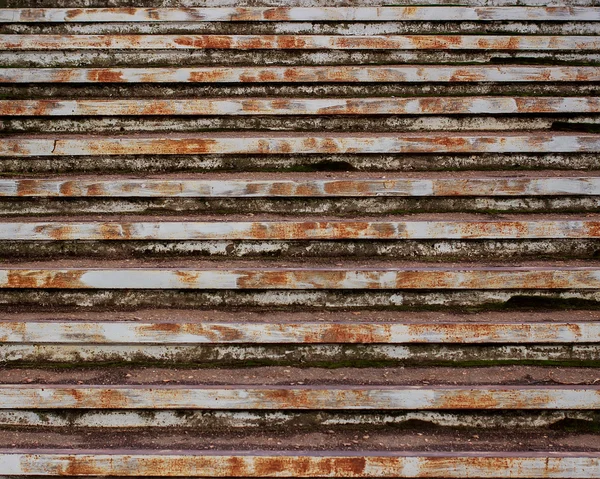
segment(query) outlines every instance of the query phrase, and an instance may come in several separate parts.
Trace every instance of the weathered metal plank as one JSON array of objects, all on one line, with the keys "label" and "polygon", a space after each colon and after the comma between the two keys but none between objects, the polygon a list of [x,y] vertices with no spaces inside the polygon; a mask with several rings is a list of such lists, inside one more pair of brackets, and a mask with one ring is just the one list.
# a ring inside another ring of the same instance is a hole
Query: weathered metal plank
[{"label": "weathered metal plank", "polygon": [[147,50],[160,49],[230,49],[243,50],[270,49],[352,50],[356,49],[445,50],[600,50],[600,40],[597,36],[483,35],[378,35],[371,36],[315,35],[117,35],[0,35],[0,50],[68,50],[91,49]]},{"label": "weathered metal plank", "polygon": [[475,477],[480,478],[508,477],[515,478],[572,478],[591,479],[600,477],[600,458],[597,453],[482,453],[413,453],[340,453],[328,452],[317,454],[313,452],[278,453],[268,452],[263,453],[189,452],[184,453],[136,451],[125,454],[108,451],[82,452],[18,451],[0,451],[0,466],[5,474],[55,476],[107,475],[114,476],[148,476],[185,477],[189,476],[214,477],[341,477],[428,478],[442,477],[453,478]]},{"label": "weathered metal plank", "polygon": [[593,267],[488,267],[476,268],[416,267],[412,268],[393,268],[381,270],[362,268],[343,269],[305,268],[174,269],[138,268],[114,269],[86,268],[74,269],[0,269],[0,289],[27,288],[58,289],[254,289],[465,289],[491,290],[496,289],[600,289],[600,269]]},{"label": "weathered metal plank", "polygon": [[345,82],[400,82],[404,83],[427,82],[589,82],[600,81],[600,67],[568,66],[475,66],[471,65],[457,66],[377,66],[362,65],[352,66],[279,67],[275,66],[241,67],[150,68],[0,68],[0,83],[189,83],[289,83],[316,82],[320,83]]},{"label": "weathered metal plank", "polygon": [[352,239],[471,239],[580,238],[600,238],[600,221],[582,220],[490,221],[267,221],[243,222],[173,222],[169,221],[147,222],[0,222],[0,240],[218,240],[222,239],[301,240],[323,239],[328,240]]},{"label": "weathered metal plank", "polygon": [[415,7],[249,7],[233,8],[229,7],[201,8],[197,7],[179,8],[38,8],[0,9],[0,22],[23,22],[27,23],[50,22],[232,22],[258,21],[263,22],[286,21],[484,21],[600,21],[600,9],[592,7],[470,7],[443,6],[430,7],[419,6]]},{"label": "weathered metal plank", "polygon": [[384,179],[276,179],[252,180],[244,178],[209,180],[161,179],[145,179],[141,180],[121,178],[106,180],[82,179],[0,179],[0,196],[41,197],[241,197],[349,197],[460,196],[482,196],[486,197],[507,196],[600,196],[600,177],[479,177],[431,178],[392,178]]},{"label": "weathered metal plank", "polygon": [[158,154],[168,155],[183,154],[250,154],[371,153],[459,153],[562,152],[600,152],[600,134],[577,134],[541,133],[513,134],[465,134],[432,132],[424,134],[407,133],[349,134],[335,134],[319,135],[295,133],[277,134],[238,134],[234,135],[214,134],[195,134],[175,136],[147,136],[102,137],[98,136],[45,138],[25,137],[21,138],[13,137],[0,139],[0,157],[109,155]]},{"label": "weathered metal plank", "polygon": [[121,321],[101,322],[34,322],[0,321],[0,343],[37,343],[136,344],[140,343],[171,344],[271,343],[278,344],[358,343],[363,344],[383,343],[390,344],[427,343],[600,343],[600,322],[551,323],[416,323],[412,324],[360,322],[346,323],[228,323],[208,322],[198,323],[166,322],[138,323]]},{"label": "weathered metal plank", "polygon": [[597,453],[532,453],[528,452],[502,453],[446,453],[386,453],[376,452],[358,453],[313,452],[277,453],[271,452],[259,453],[197,452],[175,453],[171,452],[135,451],[126,454],[109,451],[68,452],[64,451],[15,451],[5,450],[0,452],[0,467],[3,473],[14,475],[77,476],[88,475],[185,477],[189,476],[214,477],[334,477],[433,478],[439,477],[456,478],[472,477],[483,478],[507,477],[516,478],[572,478],[591,479],[600,477],[600,458]]},{"label": "weathered metal plank", "polygon": [[419,386],[355,387],[337,386],[333,387],[317,386],[232,386],[228,387],[198,386],[128,386],[0,385],[0,409],[180,409],[231,409],[235,410],[266,409],[385,409],[409,409],[413,410],[436,409],[600,409],[600,386],[562,386],[558,387],[502,386],[498,387],[482,386],[459,387],[451,386],[423,387]]},{"label": "weathered metal plank", "polygon": [[265,99],[261,98],[167,99],[106,99],[54,100],[50,99],[34,100],[0,100],[0,115],[21,116],[71,116],[170,115],[382,115],[404,115],[507,114],[554,113],[600,113],[600,98],[594,97],[423,97],[419,98],[325,98],[318,99],[288,98]]}]

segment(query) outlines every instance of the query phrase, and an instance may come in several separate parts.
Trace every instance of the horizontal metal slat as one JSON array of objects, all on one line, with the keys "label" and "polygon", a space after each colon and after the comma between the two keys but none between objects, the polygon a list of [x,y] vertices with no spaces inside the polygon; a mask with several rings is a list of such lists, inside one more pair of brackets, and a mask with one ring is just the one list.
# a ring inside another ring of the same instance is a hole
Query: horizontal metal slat
[{"label": "horizontal metal slat", "polygon": [[339,65],[334,68],[321,66],[307,67],[298,66],[282,67],[242,67],[144,68],[0,68],[0,83],[189,83],[283,83],[381,82],[400,82],[404,83],[423,82],[584,82],[600,81],[600,67],[570,66],[475,66],[471,65],[459,66],[370,66],[366,65],[354,66]]},{"label": "horizontal metal slat", "polygon": [[243,22],[254,21],[265,22],[288,21],[479,21],[487,22],[492,21],[600,21],[600,9],[592,7],[494,7],[419,6],[415,7],[243,7],[236,8],[224,7],[203,8],[199,7],[177,8],[34,8],[0,9],[0,22],[143,22]]},{"label": "horizontal metal slat", "polygon": [[600,113],[600,98],[592,97],[426,97],[422,98],[327,98],[315,99],[293,98],[276,98],[270,99],[252,98],[202,99],[195,98],[162,100],[156,99],[45,100],[0,100],[0,114],[10,116],[88,116],[100,115],[109,116],[132,115],[333,115],[412,115],[499,114],[564,113]]},{"label": "horizontal metal slat", "polygon": [[243,386],[217,387],[161,386],[116,386],[0,385],[0,409],[180,409],[327,409],[409,409],[413,410],[434,409],[600,409],[600,386],[570,386],[554,387],[506,386],[496,387],[476,386],[466,387],[454,386],[425,387],[419,386],[406,387],[284,386],[247,387]]},{"label": "horizontal metal slat", "polygon": [[242,134],[231,135],[213,134],[145,137],[141,136],[108,137],[104,136],[39,138],[32,137],[0,139],[0,157],[57,156],[159,154],[167,155],[180,154],[287,154],[334,153],[456,153],[561,152],[600,152],[600,134],[549,134],[544,132],[521,134],[465,134],[432,132],[425,134],[399,133],[361,134],[336,134],[318,135],[292,133],[278,134]]},{"label": "horizontal metal slat", "polygon": [[300,240],[323,239],[329,240],[350,239],[458,239],[545,238],[600,238],[600,221],[562,220],[541,220],[537,221],[329,221],[312,221],[196,222],[192,221],[180,222],[161,221],[157,222],[10,222],[0,223],[0,240],[206,240],[235,239],[288,240]]},{"label": "horizontal metal slat", "polygon": [[46,269],[0,269],[0,289],[28,288],[59,289],[205,289],[211,290],[226,289],[389,289],[477,289],[481,290],[500,289],[600,289],[600,269],[593,267],[561,267],[527,268],[523,267],[465,268],[422,267],[416,268],[363,269],[287,268],[191,269],[147,268],[109,269],[92,268]]},{"label": "horizontal metal slat", "polygon": [[158,49],[222,49],[253,50],[257,49],[348,50],[394,49],[403,50],[579,50],[600,50],[600,39],[595,36],[549,36],[529,35],[525,36],[491,35],[394,35],[376,36],[308,35],[155,35],[0,35],[0,50],[68,50],[91,49],[149,50]]},{"label": "horizontal metal slat", "polygon": [[232,343],[281,344],[357,343],[361,344],[452,343],[469,344],[494,343],[600,343],[600,322],[548,323],[417,323],[413,324],[356,322],[352,323],[256,323],[204,322],[200,323],[164,322],[138,323],[120,321],[102,322],[63,322],[54,320],[49,322],[0,321],[0,342],[6,343],[147,344],[228,344]]},{"label": "horizontal metal slat", "polygon": [[210,180],[164,179],[123,179],[117,178],[108,180],[82,179],[0,179],[0,197],[16,196],[21,197],[215,197],[247,198],[254,197],[396,197],[492,196],[561,196],[565,195],[590,196],[600,195],[600,177],[493,177],[417,178],[358,179],[279,179],[251,180],[242,178]]},{"label": "horizontal metal slat", "polygon": [[93,452],[33,450],[29,451],[5,451],[0,451],[0,466],[5,474],[56,476],[100,475],[133,476],[145,475],[152,476],[185,477],[190,475],[212,477],[331,477],[431,478],[437,477],[458,478],[468,477],[493,478],[501,475],[516,478],[574,478],[591,479],[600,477],[600,458],[597,453],[487,453],[483,452],[427,453],[365,453],[357,454],[334,452],[254,453],[190,451],[185,453],[138,451],[121,454],[106,450]]}]

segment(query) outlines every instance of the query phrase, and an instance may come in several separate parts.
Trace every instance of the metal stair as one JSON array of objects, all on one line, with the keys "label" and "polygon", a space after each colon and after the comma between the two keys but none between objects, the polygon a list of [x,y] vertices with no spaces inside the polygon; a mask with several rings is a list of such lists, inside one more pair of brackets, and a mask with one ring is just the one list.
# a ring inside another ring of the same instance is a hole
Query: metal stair
[{"label": "metal stair", "polygon": [[419,5],[385,5],[380,0],[232,2],[228,0],[130,2],[126,0],[5,0],[0,5],[0,477],[129,477],[600,478],[600,7],[590,0],[547,6],[542,1],[418,1]]}]

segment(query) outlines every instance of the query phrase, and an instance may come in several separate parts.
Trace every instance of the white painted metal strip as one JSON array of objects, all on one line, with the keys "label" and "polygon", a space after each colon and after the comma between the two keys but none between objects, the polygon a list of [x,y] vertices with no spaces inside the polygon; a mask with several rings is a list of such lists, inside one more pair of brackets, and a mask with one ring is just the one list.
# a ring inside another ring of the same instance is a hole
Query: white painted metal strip
[{"label": "white painted metal strip", "polygon": [[395,133],[365,134],[338,134],[320,135],[295,133],[273,134],[220,135],[154,136],[103,137],[93,136],[73,138],[65,137],[50,138],[14,137],[0,139],[0,157],[57,156],[159,154],[165,155],[210,154],[245,154],[374,153],[462,153],[559,152],[600,152],[600,134],[563,134],[535,133],[504,135],[491,134],[427,133],[419,134]]},{"label": "white painted metal strip", "polygon": [[143,323],[119,321],[101,322],[34,322],[0,321],[0,343],[33,343],[38,344],[55,343],[98,344],[231,344],[249,343],[254,344],[339,344],[375,344],[444,343],[472,344],[487,343],[600,343],[600,322],[552,323],[411,323],[407,324],[362,322],[346,323],[234,323],[204,322],[200,323],[162,322]]},{"label": "white painted metal strip", "polygon": [[461,479],[467,477],[485,478],[506,477],[514,478],[575,479],[594,479],[600,477],[600,457],[593,453],[479,453],[383,453],[377,452],[356,454],[327,452],[316,454],[311,452],[281,453],[195,452],[177,453],[162,451],[129,452],[125,454],[111,451],[81,452],[24,451],[14,452],[0,450],[0,466],[5,474],[18,475],[65,476],[95,475],[110,476],[187,477],[191,476],[212,477],[268,477],[427,478],[444,477]]},{"label": "white painted metal strip", "polygon": [[50,22],[200,22],[258,21],[263,22],[288,21],[484,21],[600,21],[600,8],[590,7],[506,7],[417,6],[413,7],[223,7],[205,8],[199,7],[177,8],[30,8],[0,9],[0,22],[23,22],[27,23]]},{"label": "white painted metal strip", "polygon": [[118,35],[0,35],[0,50],[33,50],[37,51],[56,50],[116,49],[120,50],[187,49],[224,49],[247,50],[268,49],[297,50],[373,50],[389,49],[408,50],[578,50],[600,50],[600,40],[597,36],[483,35],[377,35],[373,36],[317,35]]},{"label": "white painted metal strip", "polygon": [[241,178],[210,180],[162,179],[112,179],[108,180],[82,179],[0,179],[0,196],[39,197],[380,197],[431,196],[561,196],[565,195],[586,196],[600,196],[600,177],[506,177],[398,178],[388,177],[384,179],[366,179],[356,178],[323,180],[319,179],[279,179],[249,180]]},{"label": "white painted metal strip", "polygon": [[442,386],[436,387],[409,386],[389,387],[320,387],[304,386],[235,387],[143,386],[80,386],[46,385],[40,386],[0,385],[0,409],[154,409],[294,409],[382,409],[386,410],[403,409],[419,410],[426,409],[600,409],[600,390],[598,386],[579,386],[547,387],[511,386],[491,387],[485,386],[457,387]]},{"label": "white painted metal strip", "polygon": [[85,289],[279,289],[506,289],[600,289],[600,269],[593,267],[511,267],[464,268],[422,267],[418,268],[363,269],[325,268],[306,269],[294,268],[182,269],[129,268],[123,269],[0,269],[0,288]]},{"label": "white painted metal strip", "polygon": [[0,451],[0,466],[7,475],[78,476],[82,475],[139,476],[187,477],[191,475],[209,477],[317,477],[432,478],[436,477],[459,478],[469,477],[486,478],[504,477],[519,478],[552,478],[592,479],[600,477],[600,457],[593,453],[443,453],[366,453],[356,454],[327,452],[319,454],[305,452],[294,455],[287,453],[230,453],[224,452],[180,453],[147,451],[123,454],[110,451],[86,452],[68,452],[34,451],[22,452]]},{"label": "white painted metal strip", "polygon": [[306,240],[373,239],[377,240],[406,239],[516,239],[543,238],[600,238],[600,221],[569,220],[508,221],[504,220],[490,221],[295,221],[219,222],[166,222],[8,222],[0,223],[0,240],[196,240],[246,239],[273,240]]},{"label": "white painted metal strip", "polygon": [[301,66],[283,67],[279,66],[235,67],[153,68],[0,68],[0,83],[194,83],[289,83],[316,82],[320,83],[357,82],[400,82],[404,83],[425,82],[589,82],[600,81],[600,67],[570,66],[426,66],[360,66],[311,67]]},{"label": "white painted metal strip", "polygon": [[180,115],[335,115],[398,115],[512,114],[553,113],[600,113],[600,98],[592,97],[424,97],[420,98],[332,98],[313,99],[295,98],[275,99],[249,98],[167,99],[91,99],[63,100],[46,99],[40,100],[0,100],[0,115],[15,116],[61,116]]}]

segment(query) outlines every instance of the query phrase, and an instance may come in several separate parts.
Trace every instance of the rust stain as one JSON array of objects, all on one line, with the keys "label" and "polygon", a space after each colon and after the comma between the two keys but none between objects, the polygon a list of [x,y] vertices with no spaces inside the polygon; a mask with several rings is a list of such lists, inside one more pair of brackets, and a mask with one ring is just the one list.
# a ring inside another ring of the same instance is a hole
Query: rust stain
[{"label": "rust stain", "polygon": [[40,182],[37,180],[28,180],[24,179],[18,181],[17,186],[17,196],[35,196],[40,194]]},{"label": "rust stain", "polygon": [[69,455],[64,458],[67,462],[66,469],[57,471],[60,476],[73,476],[96,475],[106,473],[105,468],[96,463],[95,459],[88,460],[87,456]]},{"label": "rust stain", "polygon": [[294,389],[296,390],[282,389],[269,389],[271,390],[262,391],[261,394],[262,398],[268,402],[276,403],[278,408],[287,409],[291,408],[296,409],[315,409],[315,402],[310,390]]},{"label": "rust stain", "polygon": [[262,457],[258,456],[253,458],[254,466],[253,470],[249,470],[241,465],[237,469],[230,468],[228,472],[235,477],[239,477],[252,475],[259,477],[264,476],[268,477],[281,476],[284,472],[286,476],[295,477],[359,477],[364,475],[367,461],[365,457],[331,457],[327,458],[309,457],[294,457],[278,456]]},{"label": "rust stain", "polygon": [[218,335],[212,333],[213,338],[218,338],[225,341],[237,341],[241,340],[245,337],[239,329],[222,325],[211,325],[210,329],[218,332]]},{"label": "rust stain", "polygon": [[69,225],[63,225],[53,224],[46,226],[35,226],[35,232],[37,233],[48,234],[52,239],[57,240],[68,240],[73,238],[76,234],[76,229]]},{"label": "rust stain", "polygon": [[124,82],[128,81],[123,77],[123,71],[118,69],[113,70],[109,69],[93,69],[88,71],[87,78],[89,81],[102,83],[104,82],[109,83]]},{"label": "rust stain", "polygon": [[[499,404],[498,399],[493,396],[495,395],[484,392],[474,390],[470,393],[458,392],[452,392],[444,396],[443,403],[443,409],[493,409],[498,408]],[[518,408],[521,406],[515,406]]]},{"label": "rust stain", "polygon": [[180,271],[175,271],[175,275],[177,276],[178,280],[185,284],[192,285],[198,284],[197,283],[200,275],[198,272],[194,272],[182,270],[178,270]]},{"label": "rust stain", "polygon": [[[204,83],[219,82],[227,77],[227,73],[226,69],[218,68],[220,69],[207,69],[191,71],[189,75],[189,82]],[[161,81],[158,77],[155,81]]]},{"label": "rust stain", "polygon": [[[453,324],[409,324],[406,325],[409,336],[421,338],[430,334],[443,335],[444,342],[460,343],[464,342],[465,337],[491,340],[497,338],[500,327],[499,325],[480,323],[473,324],[469,323]],[[527,325],[520,325],[521,330],[525,329]]]},{"label": "rust stain", "polygon": [[326,343],[339,344],[343,343],[368,344],[389,342],[391,331],[390,326],[385,324],[377,325],[362,324],[354,326],[336,324],[332,324],[327,326],[320,332],[306,334],[304,338],[304,342],[311,343],[321,342]]},{"label": "rust stain", "polygon": [[132,238],[133,229],[131,223],[103,223],[99,225],[101,239],[110,240],[127,240]]},{"label": "rust stain", "polygon": [[[126,408],[131,405],[131,400],[121,391],[114,389],[104,389],[100,391],[98,401],[100,409],[121,409]],[[95,409],[96,405],[96,401],[92,400],[92,405]]]},{"label": "rust stain", "polygon": [[17,270],[9,270],[7,274],[7,281],[4,287],[9,288],[86,288],[85,284],[80,280],[85,272],[80,270],[58,271],[45,271],[41,275],[39,271]]},{"label": "rust stain", "polygon": [[168,333],[177,334],[181,332],[183,324],[173,323],[154,323],[144,327],[145,330],[157,332],[164,332]]}]

